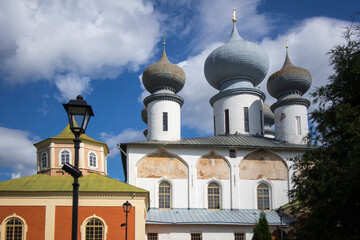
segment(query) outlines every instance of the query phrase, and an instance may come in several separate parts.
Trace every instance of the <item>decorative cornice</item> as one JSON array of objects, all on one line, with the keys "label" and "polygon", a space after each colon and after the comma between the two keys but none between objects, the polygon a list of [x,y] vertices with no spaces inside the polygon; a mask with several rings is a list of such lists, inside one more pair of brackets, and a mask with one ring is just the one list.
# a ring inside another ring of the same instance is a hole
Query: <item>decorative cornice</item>
[{"label": "decorative cornice", "polygon": [[237,88],[235,89],[231,89],[223,91],[220,92],[212,97],[209,102],[210,102],[211,106],[213,106],[214,102],[215,102],[220,99],[231,96],[243,94],[249,94],[254,95],[260,97],[264,102],[266,98],[266,96],[261,90],[253,88]]},{"label": "decorative cornice", "polygon": [[302,98],[295,98],[293,99],[288,99],[275,102],[271,107],[270,107],[273,112],[278,108],[283,106],[290,105],[301,105],[306,106],[307,109],[310,105],[311,104],[309,100]]},{"label": "decorative cornice", "polygon": [[277,96],[277,99],[279,99],[285,96],[292,95],[292,94],[302,96],[303,93],[301,91],[297,90],[290,90],[282,92]]},{"label": "decorative cornice", "polygon": [[180,106],[181,107],[183,105],[184,101],[184,99],[178,95],[165,93],[160,93],[162,94],[153,94],[145,98],[143,102],[146,107],[150,102],[160,100],[165,100],[177,102]]},{"label": "decorative cornice", "polygon": [[[57,192],[44,192],[16,191],[11,191],[7,192],[3,191],[4,192],[0,192],[0,198],[37,198],[42,198],[46,199],[51,198],[58,198],[63,199],[72,198],[72,191],[64,192],[57,191]],[[146,198],[147,193],[141,193],[135,192],[137,193],[127,192],[81,192],[80,190],[79,195],[80,199],[136,199],[141,199]]]},{"label": "decorative cornice", "polygon": [[163,86],[158,86],[152,89],[151,93],[154,93],[155,91],[162,90],[167,90],[171,91],[175,93],[175,89],[169,86],[161,85]]}]

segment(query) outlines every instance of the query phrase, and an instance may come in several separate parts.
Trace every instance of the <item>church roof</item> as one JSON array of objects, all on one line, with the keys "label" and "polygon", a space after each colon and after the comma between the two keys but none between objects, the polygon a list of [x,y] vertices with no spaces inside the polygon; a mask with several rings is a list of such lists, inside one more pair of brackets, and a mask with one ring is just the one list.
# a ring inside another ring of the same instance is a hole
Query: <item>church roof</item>
[{"label": "church roof", "polygon": [[122,145],[150,145],[173,146],[180,146],[203,147],[221,147],[240,148],[238,147],[247,148],[262,148],[273,149],[296,150],[309,150],[313,147],[303,144],[295,144],[264,137],[262,136],[251,135],[241,134],[235,134],[233,135],[224,135],[203,137],[191,138],[186,138],[176,141],[158,141],[152,140],[121,144]]},{"label": "church roof", "polygon": [[[68,123],[66,127],[65,127],[61,133],[54,137],[51,137],[49,138],[34,144],[35,147],[45,142],[47,142],[53,140],[73,140],[75,137],[70,128],[70,126]],[[104,143],[93,139],[85,134],[81,134],[80,137],[81,140],[85,140],[102,145],[103,145],[106,152],[104,153],[107,154],[109,153],[109,150],[107,144]]]},{"label": "church roof", "polygon": [[[42,174],[35,175],[19,178],[6,181],[0,182],[0,192],[69,192],[73,190],[72,182],[74,181],[72,176],[50,176]],[[130,192],[147,193],[147,190],[142,189],[108,177],[93,173],[79,178],[79,182],[80,186],[79,191],[82,192]]]},{"label": "church roof", "polygon": [[[196,209],[156,209],[152,208],[147,212],[146,219],[146,224],[200,224],[229,225],[254,225],[256,220],[258,221],[261,211],[253,209],[240,209],[232,210],[228,209],[220,210]],[[280,219],[278,214],[274,211],[264,211],[269,225],[280,225]],[[289,224],[295,220],[289,216],[285,215],[283,218],[283,224]]]}]

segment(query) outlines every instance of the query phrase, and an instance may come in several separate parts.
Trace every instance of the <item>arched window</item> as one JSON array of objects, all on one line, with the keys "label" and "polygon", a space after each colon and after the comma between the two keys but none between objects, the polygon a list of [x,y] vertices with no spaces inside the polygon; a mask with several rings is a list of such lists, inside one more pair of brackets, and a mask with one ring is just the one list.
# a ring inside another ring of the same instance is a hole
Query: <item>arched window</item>
[{"label": "arched window", "polygon": [[60,164],[63,165],[66,163],[70,163],[70,151],[66,149],[61,151],[61,155]]},{"label": "arched window", "polygon": [[86,223],[85,230],[85,240],[102,240],[106,238],[104,238],[105,230],[104,225],[102,221],[96,218],[92,218]]},{"label": "arched window", "polygon": [[257,190],[257,196],[258,210],[270,210],[270,190],[269,186],[265,183],[262,183],[258,185]]},{"label": "arched window", "polygon": [[6,230],[6,238],[4,239],[9,240],[20,240],[24,239],[24,225],[22,221],[18,218],[12,217],[7,221],[5,226]]},{"label": "arched window", "polygon": [[162,181],[159,185],[159,208],[163,208],[167,209],[171,208],[171,188],[170,183],[166,182],[167,181]]},{"label": "arched window", "polygon": [[92,167],[97,167],[97,157],[95,153],[94,152],[90,152],[88,157],[89,159],[89,166]]},{"label": "arched window", "polygon": [[220,209],[220,187],[217,183],[213,182],[211,182],[208,186],[208,191],[207,189],[208,195],[208,209]]},{"label": "arched window", "polygon": [[41,168],[44,169],[48,167],[48,156],[46,152],[43,152],[41,155]]}]

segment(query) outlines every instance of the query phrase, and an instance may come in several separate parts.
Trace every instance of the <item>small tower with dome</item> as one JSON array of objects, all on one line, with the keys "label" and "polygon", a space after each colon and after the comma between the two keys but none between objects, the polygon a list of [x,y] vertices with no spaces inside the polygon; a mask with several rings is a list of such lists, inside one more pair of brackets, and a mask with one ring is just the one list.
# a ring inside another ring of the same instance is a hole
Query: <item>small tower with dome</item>
[{"label": "small tower with dome", "polygon": [[165,50],[165,39],[163,45],[163,52],[159,61],[148,66],[143,72],[142,81],[145,88],[151,95],[144,99],[144,103],[146,107],[147,117],[146,117],[148,128],[146,134],[147,140],[168,141],[173,141],[180,140],[181,138],[180,110],[184,100],[179,96],[175,94],[183,88],[185,81],[185,72],[178,66],[169,62]]},{"label": "small tower with dome", "polygon": [[307,110],[310,105],[310,101],[301,97],[307,92],[311,85],[312,81],[311,74],[306,69],[294,66],[290,60],[288,53],[288,46],[286,43],[286,56],[284,64],[281,69],[270,76],[266,86],[271,96],[278,100],[270,107],[275,116],[275,139],[293,143],[301,144],[308,133],[308,112]]},{"label": "small tower with dome", "polygon": [[239,35],[236,26],[235,12],[234,15],[232,32],[228,41],[223,45],[214,50],[206,59],[204,69],[205,77],[210,85],[220,92],[210,99],[210,103],[213,108],[214,118],[214,127],[215,135],[232,134],[243,134],[264,135],[263,122],[263,103],[265,99],[265,94],[260,90],[255,87],[261,83],[267,74],[269,63],[267,54],[260,46],[255,43],[243,40]]}]

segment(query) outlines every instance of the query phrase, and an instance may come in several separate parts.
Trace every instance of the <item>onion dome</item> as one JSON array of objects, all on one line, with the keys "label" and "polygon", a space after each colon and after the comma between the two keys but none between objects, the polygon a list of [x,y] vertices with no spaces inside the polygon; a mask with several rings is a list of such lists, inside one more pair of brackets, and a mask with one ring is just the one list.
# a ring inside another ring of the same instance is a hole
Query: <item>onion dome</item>
[{"label": "onion dome", "polygon": [[267,54],[260,46],[252,42],[243,40],[239,35],[235,24],[236,19],[233,24],[233,27],[231,35],[228,41],[223,45],[215,49],[206,59],[204,69],[205,76],[209,84],[220,91],[222,83],[229,81],[235,82],[246,81],[250,81],[254,87],[262,82],[268,71],[269,66],[269,62]]},{"label": "onion dome", "polygon": [[147,109],[148,108],[144,107],[141,112],[141,117],[144,123],[147,124]]},{"label": "onion dome", "polygon": [[288,52],[286,49],[286,56],[284,64],[282,68],[278,71],[271,75],[267,83],[267,88],[270,95],[277,99],[282,98],[286,96],[295,94],[296,95],[302,95],[306,93],[310,87],[312,82],[312,78],[310,73],[306,69],[294,66],[291,62],[288,56]]},{"label": "onion dome", "polygon": [[272,126],[274,123],[275,122],[274,115],[270,108],[270,105],[268,105],[264,103],[263,106],[264,122],[264,124],[268,126]]},{"label": "onion dome", "polygon": [[183,69],[176,65],[169,62],[165,50],[165,41],[162,55],[160,59],[157,63],[152,64],[147,67],[143,73],[142,80],[145,87],[148,92],[152,93],[157,90],[162,89],[169,89],[176,93],[180,91],[183,87],[185,83],[186,78]]}]

